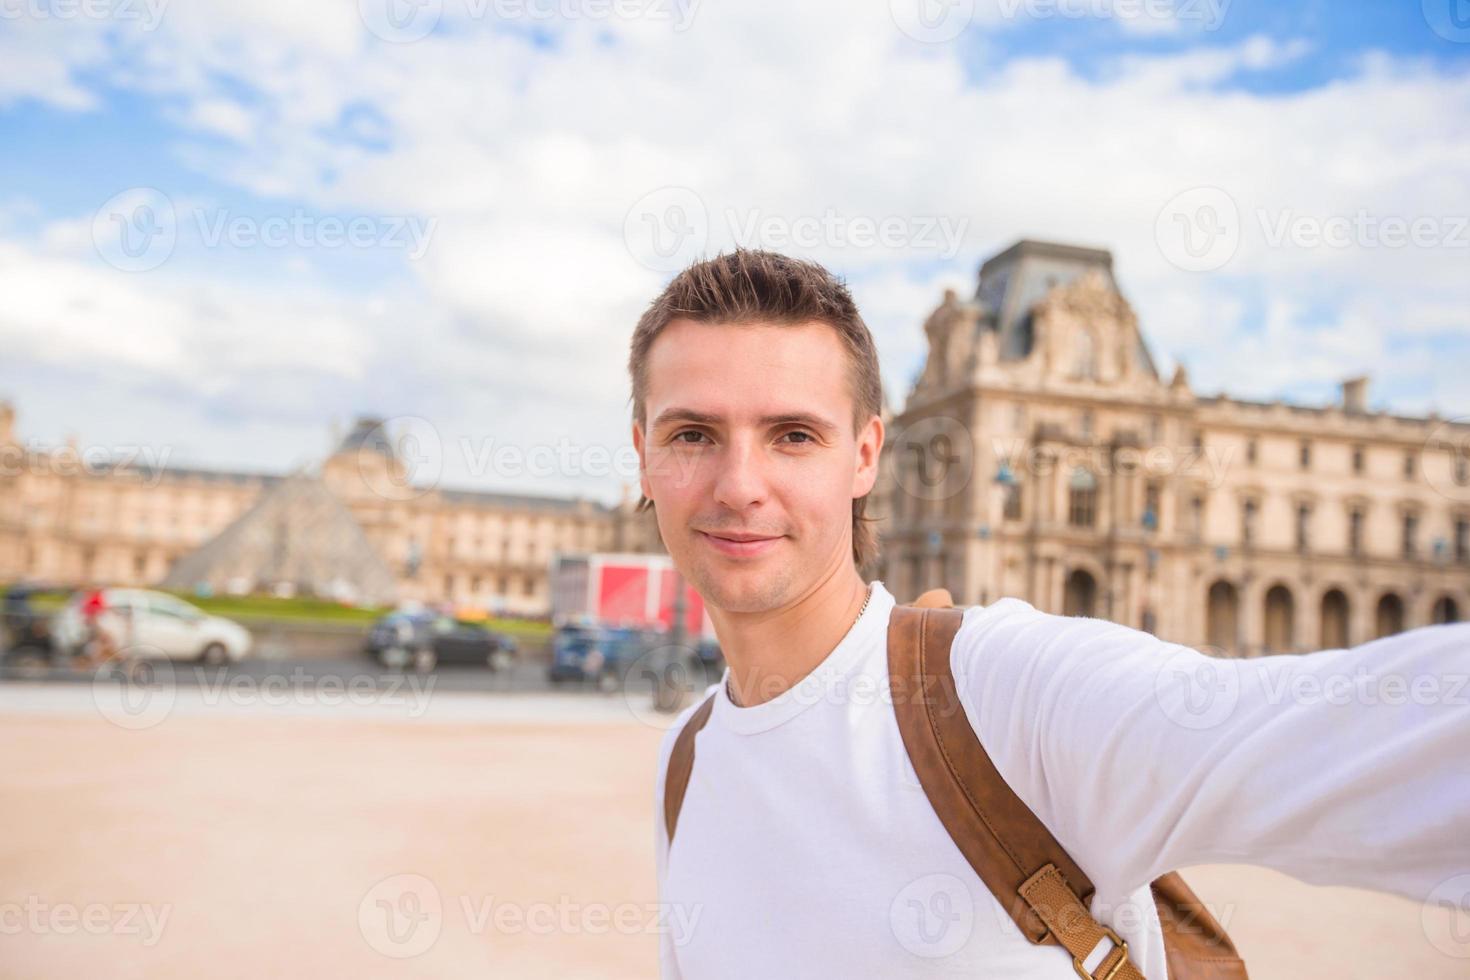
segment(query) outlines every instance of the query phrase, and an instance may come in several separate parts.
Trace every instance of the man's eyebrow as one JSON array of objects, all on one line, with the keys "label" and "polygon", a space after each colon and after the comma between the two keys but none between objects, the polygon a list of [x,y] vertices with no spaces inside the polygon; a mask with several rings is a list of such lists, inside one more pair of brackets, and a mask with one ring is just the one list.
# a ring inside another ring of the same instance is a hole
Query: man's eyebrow
[{"label": "man's eyebrow", "polygon": [[[803,412],[790,412],[764,416],[759,419],[758,424],[767,427],[782,425],[803,425],[825,433],[835,432],[837,427],[834,423],[814,414]],[[674,423],[681,422],[718,426],[725,421],[722,416],[684,408],[671,408],[660,413],[652,423],[651,428],[657,428]]]}]

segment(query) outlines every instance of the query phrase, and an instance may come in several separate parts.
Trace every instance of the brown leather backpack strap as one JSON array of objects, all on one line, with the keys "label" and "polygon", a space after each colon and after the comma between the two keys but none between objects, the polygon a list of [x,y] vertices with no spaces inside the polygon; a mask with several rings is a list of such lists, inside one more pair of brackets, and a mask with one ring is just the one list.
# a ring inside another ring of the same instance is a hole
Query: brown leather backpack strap
[{"label": "brown leather backpack strap", "polygon": [[[889,672],[899,729],[920,783],[939,818],[965,858],[1031,943],[1058,943],[1071,954],[1079,975],[1100,980],[1144,980],[1129,958],[1125,941],[1094,919],[1087,908],[1095,887],[1046,827],[1006,783],[987,754],[964,713],[950,664],[950,649],[963,619],[964,609],[920,608],[898,605],[892,610],[888,635]],[[1105,938],[1113,943],[1091,974],[1082,965]]]},{"label": "brown leather backpack strap", "polygon": [[677,736],[667,765],[664,794],[664,816],[668,841],[671,848],[678,819],[691,775],[694,759],[695,737],[707,722],[712,712],[715,697],[712,693],[693,713]]}]

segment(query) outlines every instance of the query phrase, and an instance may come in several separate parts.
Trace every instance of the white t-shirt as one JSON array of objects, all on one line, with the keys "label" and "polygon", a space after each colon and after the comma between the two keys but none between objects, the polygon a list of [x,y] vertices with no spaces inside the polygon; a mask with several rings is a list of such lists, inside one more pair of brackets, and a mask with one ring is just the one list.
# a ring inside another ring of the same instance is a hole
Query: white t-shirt
[{"label": "white t-shirt", "polygon": [[[1016,598],[967,609],[950,657],[966,716],[1000,773],[1095,883],[1092,913],[1127,940],[1133,962],[1150,978],[1166,978],[1164,948],[1148,882],[1170,870],[1217,862],[1262,864],[1311,883],[1361,886],[1424,900],[1470,864],[1470,624],[1425,627],[1345,650],[1223,661],[1107,621],[1045,614]],[[675,737],[703,698],[685,710],[662,742],[656,793],[656,848],[661,911],[661,975],[684,980],[883,977],[1076,978],[1070,957],[1060,946],[1030,944],[964,859],[933,812],[904,750],[888,691],[886,632],[894,597],[877,581],[867,611],[817,668],[791,689],[763,704],[738,708],[718,681],[711,718],[696,739],[696,756],[670,857],[663,820],[663,778]],[[1228,930],[1230,909],[1211,906]]]}]

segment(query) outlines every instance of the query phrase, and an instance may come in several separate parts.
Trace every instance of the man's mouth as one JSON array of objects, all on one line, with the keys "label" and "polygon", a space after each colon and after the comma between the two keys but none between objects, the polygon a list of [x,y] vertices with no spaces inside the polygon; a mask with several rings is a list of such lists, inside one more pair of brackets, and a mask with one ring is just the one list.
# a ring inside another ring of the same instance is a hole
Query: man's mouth
[{"label": "man's mouth", "polygon": [[714,534],[700,531],[698,534],[717,551],[731,557],[748,557],[761,554],[768,550],[781,540],[781,536],[766,536],[741,533]]}]

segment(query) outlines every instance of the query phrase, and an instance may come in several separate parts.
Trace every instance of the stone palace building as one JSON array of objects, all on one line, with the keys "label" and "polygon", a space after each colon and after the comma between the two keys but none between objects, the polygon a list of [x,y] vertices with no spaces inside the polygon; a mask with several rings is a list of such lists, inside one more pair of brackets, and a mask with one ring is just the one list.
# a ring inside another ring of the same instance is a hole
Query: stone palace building
[{"label": "stone palace building", "polygon": [[889,419],[879,511],[885,515],[880,576],[901,599],[943,585],[967,605],[1015,595],[1046,611],[1108,618],[1183,643],[1247,655],[1352,645],[1410,627],[1463,618],[1470,598],[1470,425],[1369,410],[1365,377],[1343,381],[1339,403],[1321,407],[1196,394],[1182,369],[1161,378],[1134,313],[1114,280],[1110,252],[1023,240],[983,263],[973,298],[949,292],[924,324],[929,355],[901,411]]},{"label": "stone palace building", "polygon": [[[889,413],[883,472],[868,513],[880,518],[882,555],[869,572],[903,600],[942,584],[963,604],[1016,595],[1047,611],[1109,618],[1184,643],[1246,655],[1346,645],[1427,623],[1461,619],[1470,604],[1470,426],[1369,410],[1366,378],[1344,381],[1339,404],[1321,407],[1197,395],[1182,370],[1162,379],[1105,251],[1024,240],[984,263],[973,298],[949,293],[925,323],[928,358],[900,413]],[[320,467],[307,474],[280,475],[85,463],[74,450],[36,451],[20,443],[13,406],[0,403],[0,583],[24,579],[56,584],[159,584],[176,568],[194,573],[211,549],[247,537],[242,522],[332,531],[354,538],[340,549],[341,563],[370,566],[403,597],[475,605],[497,612],[544,616],[550,609],[549,568],[555,552],[662,550],[651,514],[635,514],[636,487],[614,508],[588,500],[411,486],[391,434],[378,419],[361,419]],[[256,536],[255,553],[265,555],[305,531]],[[267,589],[272,584],[239,576],[239,589]]]}]

